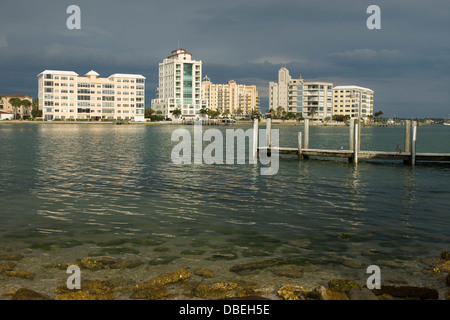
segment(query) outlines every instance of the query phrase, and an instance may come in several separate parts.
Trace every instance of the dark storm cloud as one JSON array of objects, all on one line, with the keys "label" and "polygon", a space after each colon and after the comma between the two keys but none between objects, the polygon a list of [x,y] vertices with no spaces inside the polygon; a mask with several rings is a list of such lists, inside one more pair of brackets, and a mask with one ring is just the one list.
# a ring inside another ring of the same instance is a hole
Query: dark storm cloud
[{"label": "dark storm cloud", "polygon": [[[445,116],[449,114],[450,47],[447,34],[450,29],[450,3],[444,0],[418,1],[358,1],[354,0],[326,1],[245,0],[239,1],[192,0],[124,1],[115,0],[77,1],[47,1],[3,0],[0,13],[0,93],[22,93],[37,96],[37,74],[46,69],[73,70],[82,75],[92,69],[105,76],[115,73],[140,73],[147,77],[146,104],[148,108],[156,90],[158,63],[179,45],[193,54],[194,59],[202,60],[204,73],[218,84],[232,79],[245,84],[256,84],[261,95],[262,107],[267,107],[268,81],[276,81],[278,69],[285,66],[295,78],[301,74],[307,80],[332,81],[335,85],[352,84],[370,87],[375,90],[375,109],[382,109],[387,116]],[[367,7],[372,4],[381,6],[382,30],[371,30],[366,29]],[[81,30],[66,29],[67,7],[75,3],[81,7]],[[10,12],[21,12],[18,17]]]}]

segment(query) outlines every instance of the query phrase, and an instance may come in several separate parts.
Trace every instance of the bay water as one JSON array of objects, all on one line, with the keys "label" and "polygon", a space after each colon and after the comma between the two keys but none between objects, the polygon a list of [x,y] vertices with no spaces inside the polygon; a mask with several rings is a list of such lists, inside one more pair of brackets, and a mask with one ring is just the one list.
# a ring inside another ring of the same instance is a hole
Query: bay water
[{"label": "bay water", "polygon": [[[17,267],[37,274],[33,280],[0,276],[0,292],[24,286],[53,296],[54,287],[65,283],[68,276],[64,270],[43,267],[47,265],[78,263],[82,257],[110,256],[127,261],[141,261],[136,267],[83,272],[82,277],[111,279],[119,277],[133,283],[149,280],[163,273],[185,267],[191,270],[207,268],[216,274],[215,281],[247,281],[274,293],[281,284],[292,283],[310,289],[336,278],[353,279],[363,285],[369,275],[365,272],[369,265],[380,265],[382,280],[440,288],[446,286],[421,259],[438,257],[441,250],[450,250],[450,167],[448,163],[419,163],[413,167],[394,161],[362,161],[355,165],[344,160],[314,159],[298,161],[296,156],[280,155],[278,174],[270,176],[260,175],[261,164],[173,164],[170,151],[178,143],[171,141],[172,132],[181,127],[193,133],[193,126],[163,125],[49,124],[5,124],[0,124],[0,254],[15,253],[24,255]],[[395,151],[398,143],[402,149],[404,127],[371,128],[361,128],[361,150]],[[450,128],[438,125],[418,127],[417,152],[450,152]],[[348,149],[348,127],[310,127],[310,148]],[[279,131],[279,145],[285,147],[297,147],[297,132],[304,130],[302,126],[272,126]],[[302,278],[288,278],[276,274],[276,270],[289,267],[303,270]],[[219,130],[242,128],[246,130],[251,126],[215,126]],[[238,268],[269,261],[269,267]]]}]

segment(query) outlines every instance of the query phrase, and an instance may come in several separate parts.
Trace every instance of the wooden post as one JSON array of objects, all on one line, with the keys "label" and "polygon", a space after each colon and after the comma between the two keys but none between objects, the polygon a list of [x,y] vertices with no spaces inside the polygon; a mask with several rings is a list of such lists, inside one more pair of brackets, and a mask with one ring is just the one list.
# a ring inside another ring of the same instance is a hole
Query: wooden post
[{"label": "wooden post", "polygon": [[410,120],[406,120],[405,123],[405,129],[404,146],[404,151],[405,153],[409,153],[410,152],[410,148],[411,130],[411,122]]},{"label": "wooden post", "polygon": [[303,159],[302,154],[302,132],[298,132],[298,158],[299,160]]},{"label": "wooden post", "polygon": [[349,148],[352,152],[354,149],[354,131],[355,119],[351,117],[349,127],[350,125],[349,132]]},{"label": "wooden post", "polygon": [[254,118],[253,129],[253,154],[253,158],[256,164],[256,160],[258,155],[258,119],[256,118]]},{"label": "wooden post", "polygon": [[359,137],[358,133],[359,129],[359,125],[360,124],[356,123],[355,124],[354,130],[355,128],[354,137],[354,150],[353,148],[354,154],[353,161],[354,163],[358,163],[358,159],[359,143]]},{"label": "wooden post", "polygon": [[309,119],[305,119],[304,122],[304,133],[305,135],[304,140],[305,138],[304,145],[304,149],[309,149]]},{"label": "wooden post", "polygon": [[270,148],[271,146],[271,118],[267,118],[266,121],[266,127],[267,143],[267,147]]},{"label": "wooden post", "polygon": [[417,121],[412,121],[412,137],[411,156],[411,164],[414,166],[416,163],[416,146],[417,128]]}]

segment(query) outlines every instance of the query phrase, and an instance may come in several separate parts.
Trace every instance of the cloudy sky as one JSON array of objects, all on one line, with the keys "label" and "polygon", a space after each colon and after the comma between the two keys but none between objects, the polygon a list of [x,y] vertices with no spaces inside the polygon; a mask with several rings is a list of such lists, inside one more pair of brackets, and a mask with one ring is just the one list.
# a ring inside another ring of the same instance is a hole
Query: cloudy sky
[{"label": "cloudy sky", "polygon": [[[110,0],[1,0],[0,13],[0,94],[22,93],[37,97],[37,74],[46,69],[69,70],[83,75],[93,69],[105,77],[115,73],[139,73],[147,77],[146,107],[155,96],[158,63],[179,46],[194,54],[192,58],[203,61],[203,75],[207,74],[214,83],[224,83],[232,79],[240,83],[257,85],[261,98],[261,109],[267,108],[269,81],[276,81],[279,68],[286,66],[294,78],[300,75],[307,80],[325,80],[341,86],[353,84],[371,88],[375,91],[375,111],[382,110],[386,116],[411,117],[450,117],[450,1],[446,0],[369,0],[308,1],[298,0],[132,0],[128,1]],[[381,9],[381,30],[369,30],[366,25],[368,5],[377,4]],[[69,16],[66,12],[68,5],[78,5],[81,10],[81,30],[69,30],[65,24]]]}]

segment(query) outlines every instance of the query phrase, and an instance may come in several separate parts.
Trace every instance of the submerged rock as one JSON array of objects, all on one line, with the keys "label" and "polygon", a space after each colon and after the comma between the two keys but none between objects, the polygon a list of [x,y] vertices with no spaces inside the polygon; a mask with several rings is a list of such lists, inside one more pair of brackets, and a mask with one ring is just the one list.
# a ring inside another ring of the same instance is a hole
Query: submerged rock
[{"label": "submerged rock", "polygon": [[446,285],[449,286],[450,286],[450,271],[449,273],[446,277]]},{"label": "submerged rock", "polygon": [[104,268],[104,264],[102,262],[98,261],[97,260],[90,257],[85,257],[80,260],[81,267],[82,267],[89,270],[98,270]]},{"label": "submerged rock", "polygon": [[164,285],[174,283],[180,281],[185,280],[191,277],[191,273],[185,268],[181,268],[173,272],[164,274],[155,279],[151,280],[150,279],[150,283],[162,284]]},{"label": "submerged rock", "polygon": [[2,272],[2,275],[10,277],[16,277],[26,279],[34,279],[35,275],[34,273],[21,270],[9,270]]},{"label": "submerged rock", "polygon": [[288,284],[281,287],[277,292],[279,297],[284,300],[305,300],[306,295],[307,297],[307,292],[300,286],[296,286]]},{"label": "submerged rock", "polygon": [[201,268],[193,271],[194,274],[197,275],[207,278],[211,278],[215,276],[214,272],[206,268]]},{"label": "submerged rock", "polygon": [[163,274],[156,278],[149,281],[145,283],[134,286],[132,291],[131,298],[136,299],[141,299],[154,300],[163,298],[169,296],[170,294],[169,290],[166,287],[167,284],[171,284],[185,280],[191,277],[190,272],[186,268],[182,268],[170,273]]},{"label": "submerged rock", "polygon": [[335,289],[326,288],[322,286],[321,286],[317,288],[316,289],[316,296],[321,300],[349,300],[348,296],[343,292],[335,290]]},{"label": "submerged rock", "polygon": [[96,300],[96,297],[85,292],[80,290],[76,290],[76,291],[63,294],[55,297],[55,300]]},{"label": "submerged rock", "polygon": [[16,263],[12,262],[8,262],[6,263],[0,264],[0,273],[4,272],[5,271],[10,271],[14,269],[17,265]]},{"label": "submerged rock", "polygon": [[47,296],[42,294],[25,288],[21,288],[16,291],[12,297],[12,300],[49,300],[51,299]]},{"label": "submerged rock", "polygon": [[205,299],[215,300],[224,298],[228,295],[229,291],[233,290],[237,287],[237,283],[231,282],[218,282],[207,285],[202,284],[196,287],[193,291],[193,295],[200,298]]},{"label": "submerged rock", "polygon": [[145,284],[143,285],[138,285],[136,286],[134,291],[131,296],[131,298],[136,299],[142,299],[153,300],[160,299],[166,297],[170,295],[170,293],[166,287],[167,286],[165,286],[161,284]]},{"label": "submerged rock", "polygon": [[277,275],[286,277],[291,278],[299,278],[303,277],[303,271],[300,269],[290,268],[288,269],[282,269],[274,270],[273,273]]},{"label": "submerged rock", "polygon": [[348,293],[350,300],[378,300],[378,299],[374,293],[368,289],[366,288],[351,288]]},{"label": "submerged rock", "polygon": [[441,259],[448,261],[450,260],[450,252],[448,251],[441,251],[440,256]]},{"label": "submerged rock", "polygon": [[0,260],[18,261],[23,259],[24,257],[24,255],[20,254],[8,253],[10,254],[0,254]]},{"label": "submerged rock", "polygon": [[337,279],[333,279],[328,282],[328,287],[331,289],[333,289],[347,293],[353,288],[355,288],[359,289],[360,287],[356,282],[352,280]]},{"label": "submerged rock", "polygon": [[380,296],[386,294],[393,296],[393,297],[408,298],[428,299],[435,300],[439,298],[438,290],[424,287],[408,286],[385,285],[381,285],[381,289],[372,289],[372,291],[376,296]]}]

